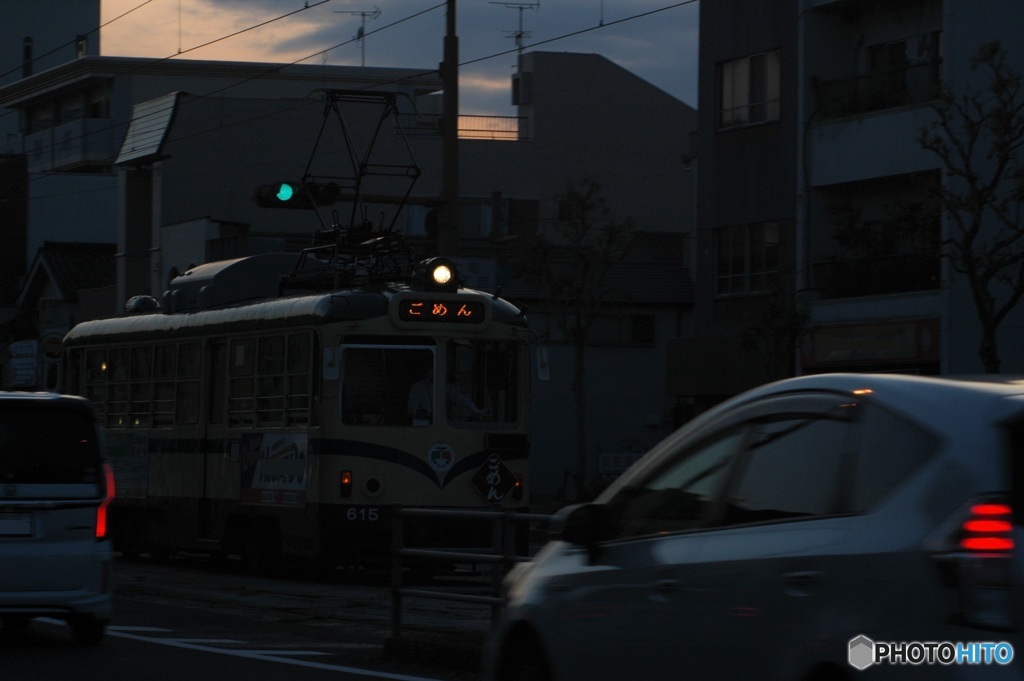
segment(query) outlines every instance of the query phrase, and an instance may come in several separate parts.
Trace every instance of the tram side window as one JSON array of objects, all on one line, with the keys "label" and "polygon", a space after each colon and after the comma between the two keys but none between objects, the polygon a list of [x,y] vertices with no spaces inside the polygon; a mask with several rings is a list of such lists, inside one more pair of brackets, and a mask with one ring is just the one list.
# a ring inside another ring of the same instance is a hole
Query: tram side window
[{"label": "tram side window", "polygon": [[229,376],[228,407],[229,425],[237,427],[253,425],[254,417],[255,392],[253,375],[255,364],[255,339],[251,338],[233,340],[230,345],[229,356]]},{"label": "tram side window", "polygon": [[129,384],[128,380],[129,372],[129,348],[116,348],[108,351],[107,355],[105,372],[108,384],[107,421],[108,427],[128,427],[130,423],[129,414]]},{"label": "tram side window", "polygon": [[176,391],[175,386],[177,347],[173,345],[161,345],[154,348],[154,353],[152,418],[154,427],[170,427],[174,424]]},{"label": "tram side window", "polygon": [[477,341],[454,341],[449,343],[447,354],[448,380],[449,384],[447,405],[449,422],[458,423],[486,422],[491,423],[515,423],[519,418],[519,354],[517,345],[505,342]]},{"label": "tram side window", "polygon": [[102,350],[87,350],[85,354],[84,387],[83,396],[93,402],[96,406],[101,418],[106,422],[108,412],[107,405],[107,399],[108,393],[106,379],[106,353]]},{"label": "tram side window", "polygon": [[178,346],[176,399],[175,404],[175,422],[179,424],[194,424],[199,422],[199,381],[201,362],[201,345],[197,342],[185,343]]},{"label": "tram side window", "polygon": [[286,410],[285,418],[288,425],[303,424],[311,423],[312,392],[311,365],[312,348],[311,348],[312,334],[308,333],[289,334],[287,342],[287,354],[286,367],[287,371]]},{"label": "tram side window", "polygon": [[231,340],[228,354],[228,424],[235,427],[261,426],[276,427],[311,423],[312,404],[311,357],[312,334],[307,332]]},{"label": "tram side window", "polygon": [[256,416],[258,425],[283,425],[284,403],[285,399],[284,376],[285,340],[284,336],[271,336],[259,339],[258,371],[256,397]]},{"label": "tram side window", "polygon": [[130,349],[130,386],[129,419],[132,427],[149,427],[152,392],[151,370],[152,366],[152,347],[146,346],[137,346]]},{"label": "tram side window", "polygon": [[[343,380],[342,391],[343,419],[345,423],[356,425],[412,425],[414,415],[410,414],[410,391],[416,383],[429,381],[435,362],[433,348],[421,347],[344,346],[342,350],[342,364]],[[425,400],[432,402],[433,391],[428,388]],[[425,414],[418,421],[429,421],[429,414]]]}]

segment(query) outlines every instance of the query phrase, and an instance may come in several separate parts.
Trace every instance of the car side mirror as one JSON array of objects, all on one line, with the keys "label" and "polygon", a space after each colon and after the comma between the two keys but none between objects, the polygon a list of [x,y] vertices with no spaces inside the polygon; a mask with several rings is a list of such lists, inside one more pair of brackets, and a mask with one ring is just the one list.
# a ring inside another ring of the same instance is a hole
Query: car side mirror
[{"label": "car side mirror", "polygon": [[607,505],[598,503],[586,503],[567,507],[555,514],[551,524],[551,535],[555,538],[587,549],[592,563],[597,559],[599,551],[599,543],[613,537],[613,513]]}]

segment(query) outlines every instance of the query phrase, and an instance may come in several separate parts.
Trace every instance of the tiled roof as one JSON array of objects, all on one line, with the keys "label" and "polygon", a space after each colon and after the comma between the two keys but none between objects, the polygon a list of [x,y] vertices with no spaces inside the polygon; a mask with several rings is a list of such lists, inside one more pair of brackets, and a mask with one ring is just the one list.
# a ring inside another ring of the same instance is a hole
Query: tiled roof
[{"label": "tiled roof", "polygon": [[45,262],[46,267],[65,300],[76,301],[80,290],[98,288],[116,285],[116,245],[107,243],[71,243],[46,241],[41,251],[41,256]]}]

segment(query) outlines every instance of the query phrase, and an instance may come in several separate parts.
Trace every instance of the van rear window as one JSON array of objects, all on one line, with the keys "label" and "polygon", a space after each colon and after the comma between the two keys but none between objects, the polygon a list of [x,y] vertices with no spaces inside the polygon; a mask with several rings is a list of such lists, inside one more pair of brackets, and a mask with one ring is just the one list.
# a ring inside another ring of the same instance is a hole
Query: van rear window
[{"label": "van rear window", "polygon": [[100,449],[93,420],[82,410],[58,408],[48,404],[45,408],[20,406],[0,408],[0,483],[41,484],[61,484],[94,483],[100,481],[101,473]]}]

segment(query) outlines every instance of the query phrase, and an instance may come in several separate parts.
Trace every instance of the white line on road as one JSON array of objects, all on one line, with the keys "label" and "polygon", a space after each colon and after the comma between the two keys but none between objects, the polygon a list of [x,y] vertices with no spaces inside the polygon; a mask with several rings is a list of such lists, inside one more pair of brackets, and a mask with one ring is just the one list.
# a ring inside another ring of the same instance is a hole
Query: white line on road
[{"label": "white line on road", "polygon": [[[432,678],[376,671],[341,665],[335,665],[304,660],[298,660],[280,656],[276,654],[267,654],[257,651],[226,649],[192,643],[184,639],[166,638],[139,635],[125,631],[126,628],[110,628],[107,635],[111,636],[192,650],[216,653],[232,656],[280,663],[303,667],[336,671],[357,675],[394,681],[440,681]],[[292,655],[297,653],[288,652]]]}]

